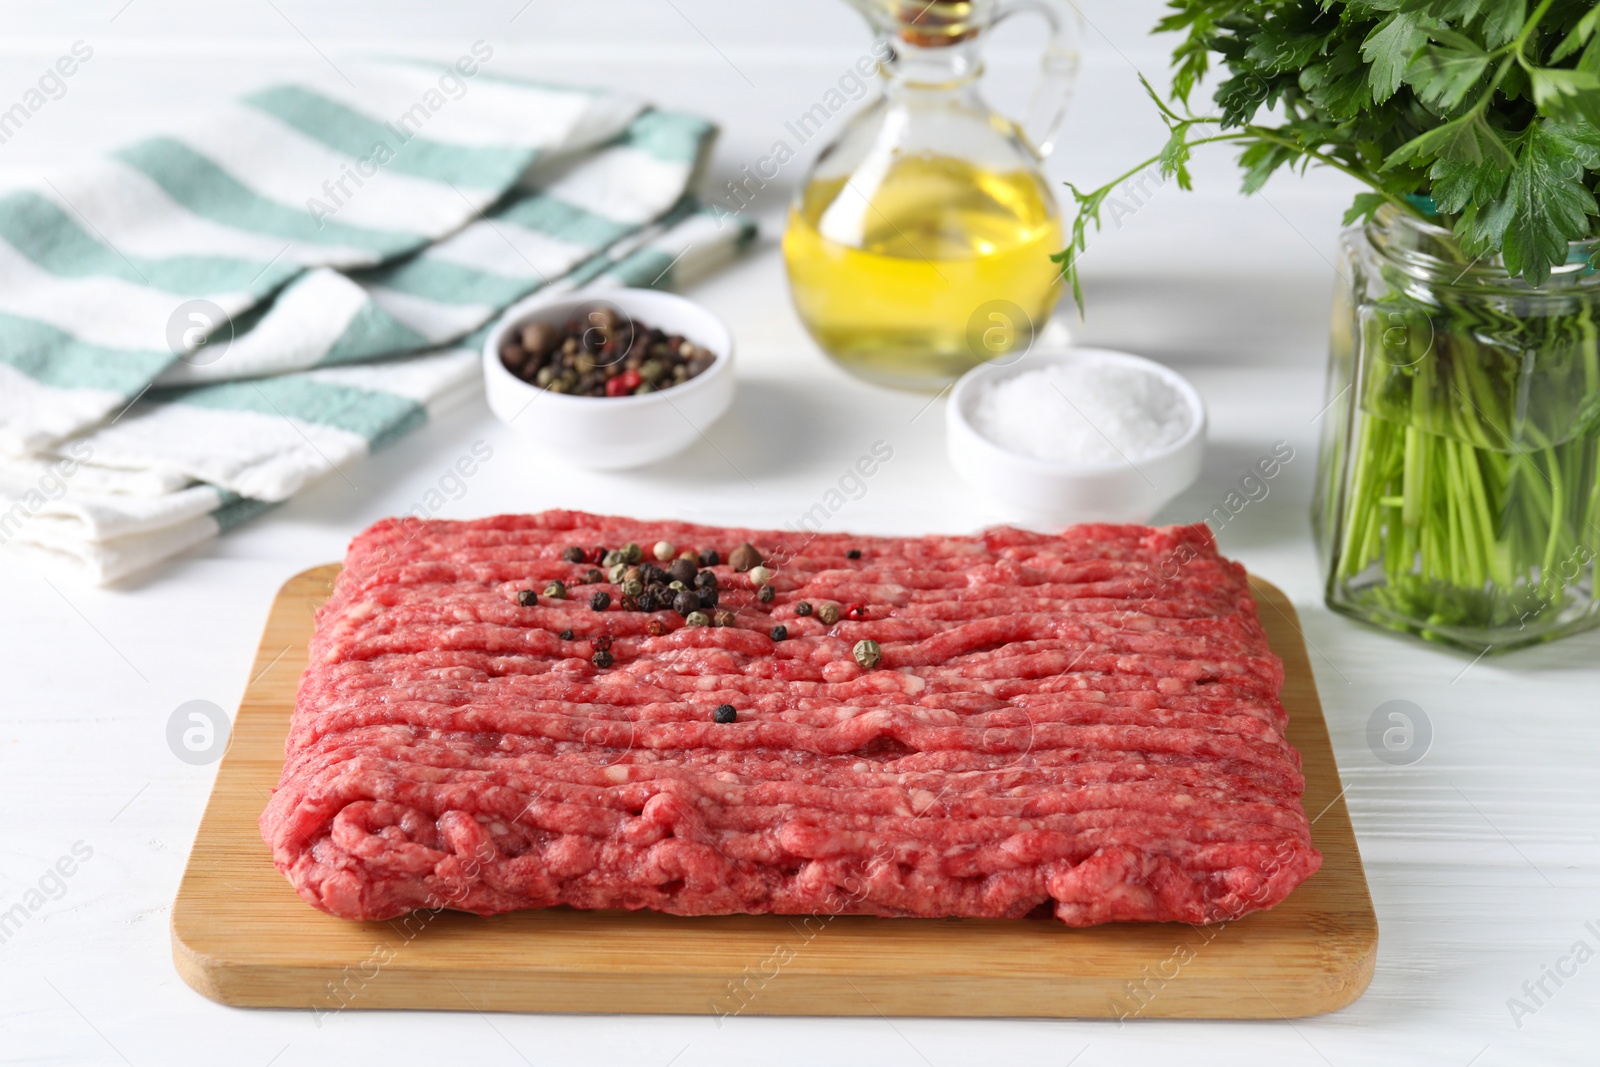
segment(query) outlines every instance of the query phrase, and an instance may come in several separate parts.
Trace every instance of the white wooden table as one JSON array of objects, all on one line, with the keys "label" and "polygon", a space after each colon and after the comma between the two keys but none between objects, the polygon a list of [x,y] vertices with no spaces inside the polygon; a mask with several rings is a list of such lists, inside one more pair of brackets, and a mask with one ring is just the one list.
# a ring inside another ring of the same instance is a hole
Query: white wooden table
[{"label": "white wooden table", "polygon": [[[1382,929],[1376,978],[1363,1000],[1333,1016],[1279,1023],[1095,1022],[531,1016],[347,1012],[319,1023],[308,1012],[231,1010],[205,1000],[178,980],[168,956],[168,909],[215,770],[179,761],[164,740],[168,715],[185,700],[236,703],[271,595],[289,574],[340,556],[347,538],[376,517],[411,510],[476,440],[495,452],[440,514],[459,517],[556,506],[780,526],[804,512],[878,439],[891,443],[894,457],[832,521],[865,532],[963,531],[1003,519],[956,480],[943,454],[943,404],[866,387],[835,371],[805,338],[789,307],[775,245],[785,200],[815,142],[756,201],[766,237],[749,258],[694,293],[733,327],[743,364],[737,408],[699,446],[666,465],[626,475],[575,474],[530,457],[476,404],[425,429],[290,504],[136,583],[108,591],[62,584],[0,555],[0,814],[0,914],[22,900],[43,900],[0,944],[0,1062],[153,1064],[474,1063],[797,1063],[1106,1065],[1149,1062],[1505,1065],[1600,1063],[1600,900],[1599,633],[1482,663],[1380,635],[1322,608],[1308,524],[1335,230],[1351,188],[1326,176],[1278,179],[1247,201],[1227,158],[1203,161],[1196,194],[1157,188],[1099,236],[1086,262],[1091,312],[1080,339],[1160,357],[1190,376],[1211,406],[1211,448],[1202,479],[1161,517],[1176,522],[1206,514],[1277,440],[1297,450],[1270,493],[1221,529],[1224,549],[1288,591],[1301,610]],[[93,60],[0,146],[0,175],[9,181],[67,166],[265,80],[305,75],[366,51],[453,56],[483,38],[504,72],[612,85],[712,116],[724,126],[714,183],[767,153],[786,121],[816,102],[868,43],[853,15],[833,0],[762,6],[727,0],[611,0],[592,4],[483,0],[443,5],[278,0],[222,5],[173,0],[102,0],[80,5],[4,4],[0,111],[78,39],[94,47]],[[1162,134],[1133,74],[1164,70],[1162,47],[1142,34],[1160,11],[1155,1],[1088,0],[1090,30],[1081,91],[1052,175],[1094,182],[1137,160]],[[1370,714],[1394,698],[1420,705],[1432,726],[1431,750],[1410,766],[1381,762],[1365,741]],[[1029,29],[1009,28],[991,63],[994,98],[1015,103],[1026,89]],[[1535,1010],[1514,1019],[1510,997]]]}]

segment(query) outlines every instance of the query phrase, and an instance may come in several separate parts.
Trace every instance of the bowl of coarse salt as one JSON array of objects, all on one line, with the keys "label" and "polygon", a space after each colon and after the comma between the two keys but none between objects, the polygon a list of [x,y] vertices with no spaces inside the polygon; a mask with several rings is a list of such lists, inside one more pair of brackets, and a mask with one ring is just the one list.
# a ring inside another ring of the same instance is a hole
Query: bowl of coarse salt
[{"label": "bowl of coarse salt", "polygon": [[965,480],[1023,520],[1044,526],[1079,522],[1144,522],[1197,479],[1204,448],[1206,414],[1200,395],[1185,379],[1162,365],[1138,356],[1108,350],[1081,348],[1052,353],[1031,353],[1011,364],[982,364],[957,382],[947,409],[947,446],[952,463]]}]

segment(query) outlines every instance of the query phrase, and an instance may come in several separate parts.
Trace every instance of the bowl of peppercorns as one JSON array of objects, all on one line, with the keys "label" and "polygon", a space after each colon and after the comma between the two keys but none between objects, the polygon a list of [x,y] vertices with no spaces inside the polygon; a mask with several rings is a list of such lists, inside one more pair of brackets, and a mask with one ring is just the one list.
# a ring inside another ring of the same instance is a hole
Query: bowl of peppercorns
[{"label": "bowl of peppercorns", "polygon": [[553,296],[535,295],[510,307],[487,334],[483,354],[487,398],[493,414],[541,449],[587,469],[606,470],[643,466],[690,447],[730,406],[734,392],[732,339],[726,327],[707,310],[681,296],[654,290],[616,288]]}]

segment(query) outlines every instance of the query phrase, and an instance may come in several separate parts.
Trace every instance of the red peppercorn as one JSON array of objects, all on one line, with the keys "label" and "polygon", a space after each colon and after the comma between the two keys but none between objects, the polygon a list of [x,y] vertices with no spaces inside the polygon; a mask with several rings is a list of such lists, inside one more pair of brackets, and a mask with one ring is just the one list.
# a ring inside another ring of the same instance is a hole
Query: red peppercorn
[{"label": "red peppercorn", "polygon": [[613,643],[613,638],[609,635],[602,634],[597,636],[592,639],[592,646],[597,651],[609,651]]},{"label": "red peppercorn", "polygon": [[845,614],[846,618],[853,621],[861,621],[867,619],[867,608],[863,605],[858,603],[849,605],[846,609]]},{"label": "red peppercorn", "polygon": [[638,371],[633,369],[628,369],[610,378],[606,383],[605,390],[607,397],[614,397],[632,395],[642,382],[642,378]]}]

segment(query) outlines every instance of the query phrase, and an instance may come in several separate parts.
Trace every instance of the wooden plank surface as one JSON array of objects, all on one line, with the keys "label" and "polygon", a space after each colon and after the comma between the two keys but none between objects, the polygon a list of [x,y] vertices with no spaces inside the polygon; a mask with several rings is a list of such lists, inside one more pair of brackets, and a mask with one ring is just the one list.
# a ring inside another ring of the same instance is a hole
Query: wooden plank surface
[{"label": "wooden plank surface", "polygon": [[1297,618],[1288,600],[1271,583],[1251,579],[1266,630],[1287,671],[1282,700],[1290,715],[1289,738],[1302,754],[1307,783],[1305,803],[1325,865],[1278,907],[1234,922],[1198,927],[1181,924],[1115,924],[1073,930],[1053,921],[887,919],[855,916],[738,916],[687,918],[647,912],[533,910],[486,918],[450,912],[421,912],[386,922],[352,922],[325,915],[303,902],[274,868],[256,822],[282,770],[284,742],[316,608],[327,598],[337,564],[306,571],[286,583],[275,602],[172,912],[172,943],[178,973],[204,996],[231,1005],[312,1009],[319,1014],[374,1008],[515,1011],[717,1014],[1234,1018],[1291,1018],[1334,1010],[1355,1000],[1372,980],[1377,925]]}]

